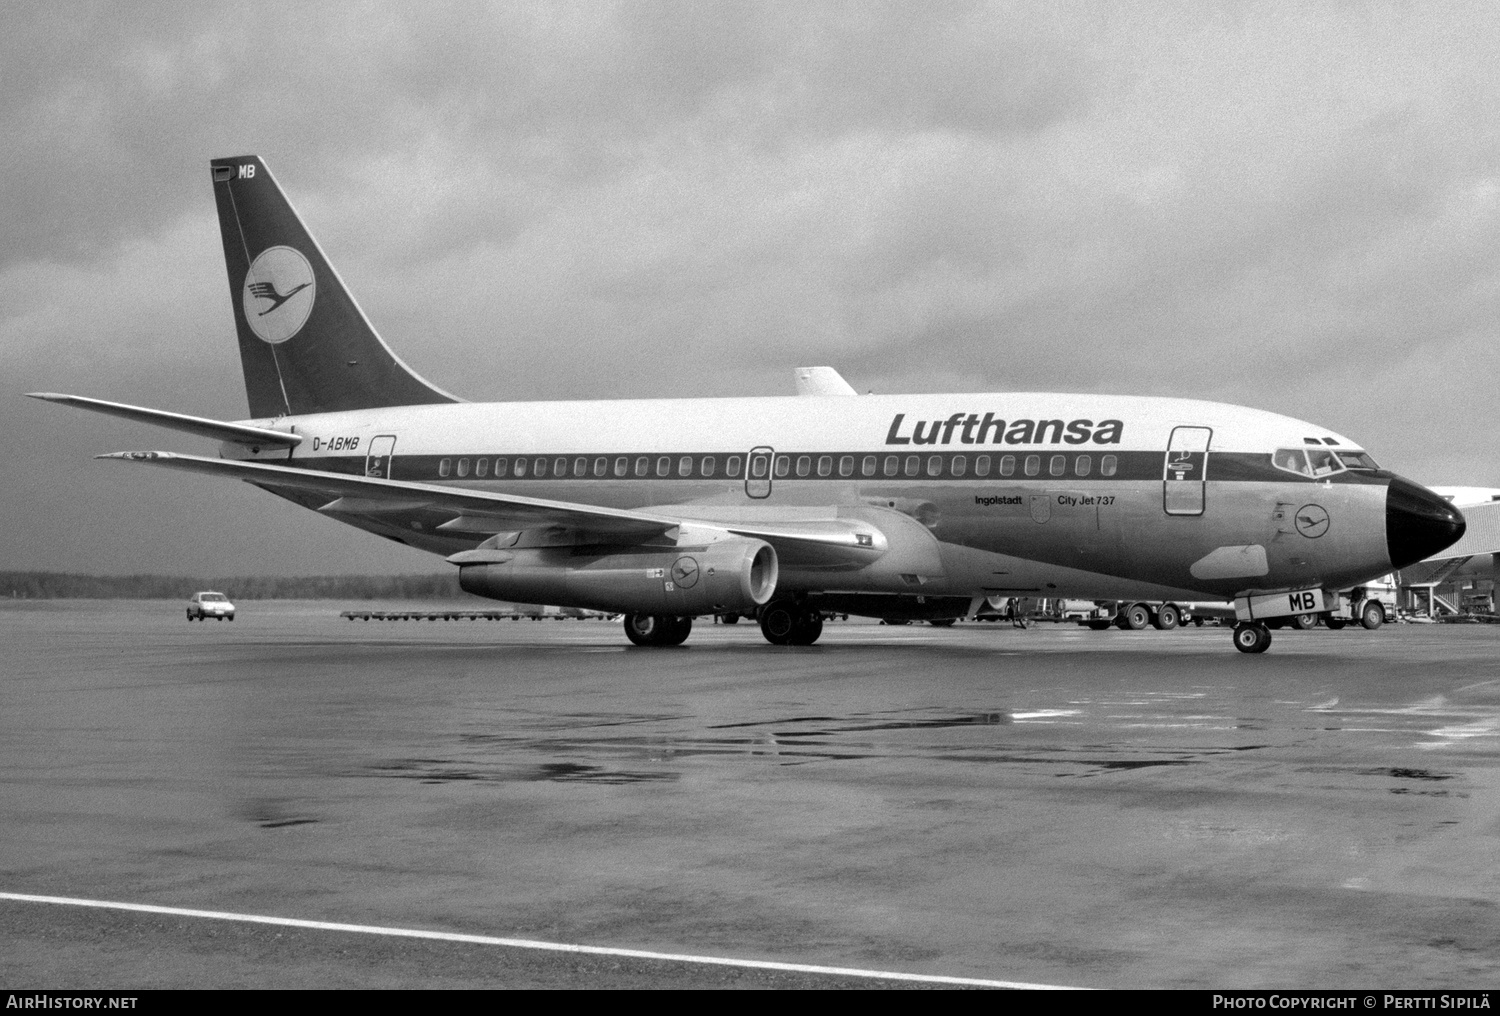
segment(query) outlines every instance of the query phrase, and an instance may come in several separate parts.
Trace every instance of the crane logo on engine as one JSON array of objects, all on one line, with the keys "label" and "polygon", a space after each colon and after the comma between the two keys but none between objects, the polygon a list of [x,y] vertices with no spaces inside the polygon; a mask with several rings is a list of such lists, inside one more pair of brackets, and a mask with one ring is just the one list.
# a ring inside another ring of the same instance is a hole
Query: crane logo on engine
[{"label": "crane logo on engine", "polygon": [[679,588],[691,588],[697,583],[700,573],[698,562],[692,557],[685,556],[678,559],[671,568],[671,580]]}]

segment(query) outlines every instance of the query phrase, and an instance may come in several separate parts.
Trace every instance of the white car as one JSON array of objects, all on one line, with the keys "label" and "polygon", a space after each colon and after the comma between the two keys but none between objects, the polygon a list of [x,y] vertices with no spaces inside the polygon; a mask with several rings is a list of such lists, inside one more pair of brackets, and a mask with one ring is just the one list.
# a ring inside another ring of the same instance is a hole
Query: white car
[{"label": "white car", "polygon": [[210,617],[220,620],[234,621],[236,608],[223,593],[211,591],[202,591],[194,594],[188,603],[186,615],[188,621],[198,620],[203,621]]}]

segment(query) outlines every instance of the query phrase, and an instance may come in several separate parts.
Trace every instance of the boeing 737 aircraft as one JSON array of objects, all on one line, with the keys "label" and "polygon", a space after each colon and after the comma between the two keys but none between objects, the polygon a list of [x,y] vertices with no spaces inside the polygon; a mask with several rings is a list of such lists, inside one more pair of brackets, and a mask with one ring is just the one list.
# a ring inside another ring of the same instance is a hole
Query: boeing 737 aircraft
[{"label": "boeing 737 aircraft", "polygon": [[470,404],[427,383],[385,346],[259,157],[213,159],[211,168],[251,419],[227,422],[73,396],[39,393],[34,396],[220,440],[217,457],[137,450],[102,457],[241,480],[380,536],[444,556],[459,568],[462,588],[482,596],[625,613],[626,636],[637,645],[672,646],[687,638],[695,615],[753,614],[772,644],[809,645],[818,638],[827,612],[919,620],[969,616],[990,596],[1028,596],[1144,600],[1236,600],[1235,647],[1261,653],[1271,642],[1264,618],[1329,610],[1332,593],[1428,557],[1460,538],[1466,522],[1446,499],[1377,466],[1357,443],[1316,424],[1238,406],[1182,399],[1034,393],[857,396],[829,369],[800,376],[809,396]]}]

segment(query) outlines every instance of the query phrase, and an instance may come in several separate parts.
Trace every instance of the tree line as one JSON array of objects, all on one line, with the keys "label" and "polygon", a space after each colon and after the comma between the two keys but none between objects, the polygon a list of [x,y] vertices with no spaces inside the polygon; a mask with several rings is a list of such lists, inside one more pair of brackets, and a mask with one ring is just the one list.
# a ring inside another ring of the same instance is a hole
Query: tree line
[{"label": "tree line", "polygon": [[467,596],[460,589],[456,570],[433,575],[347,575],[290,577],[270,576],[199,577],[156,575],[100,576],[52,572],[0,572],[0,597],[32,599],[186,599],[197,590],[223,591],[231,600],[292,599],[453,599]]}]

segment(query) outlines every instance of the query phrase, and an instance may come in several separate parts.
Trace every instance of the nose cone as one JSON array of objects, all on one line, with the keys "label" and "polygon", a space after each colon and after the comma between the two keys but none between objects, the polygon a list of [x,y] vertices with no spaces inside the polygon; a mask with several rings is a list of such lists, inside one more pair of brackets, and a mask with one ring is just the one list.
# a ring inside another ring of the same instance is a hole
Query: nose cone
[{"label": "nose cone", "polygon": [[1387,545],[1392,568],[1399,569],[1430,557],[1457,542],[1465,532],[1466,524],[1461,513],[1442,497],[1419,485],[1399,477],[1393,477],[1388,488],[1386,512]]}]

